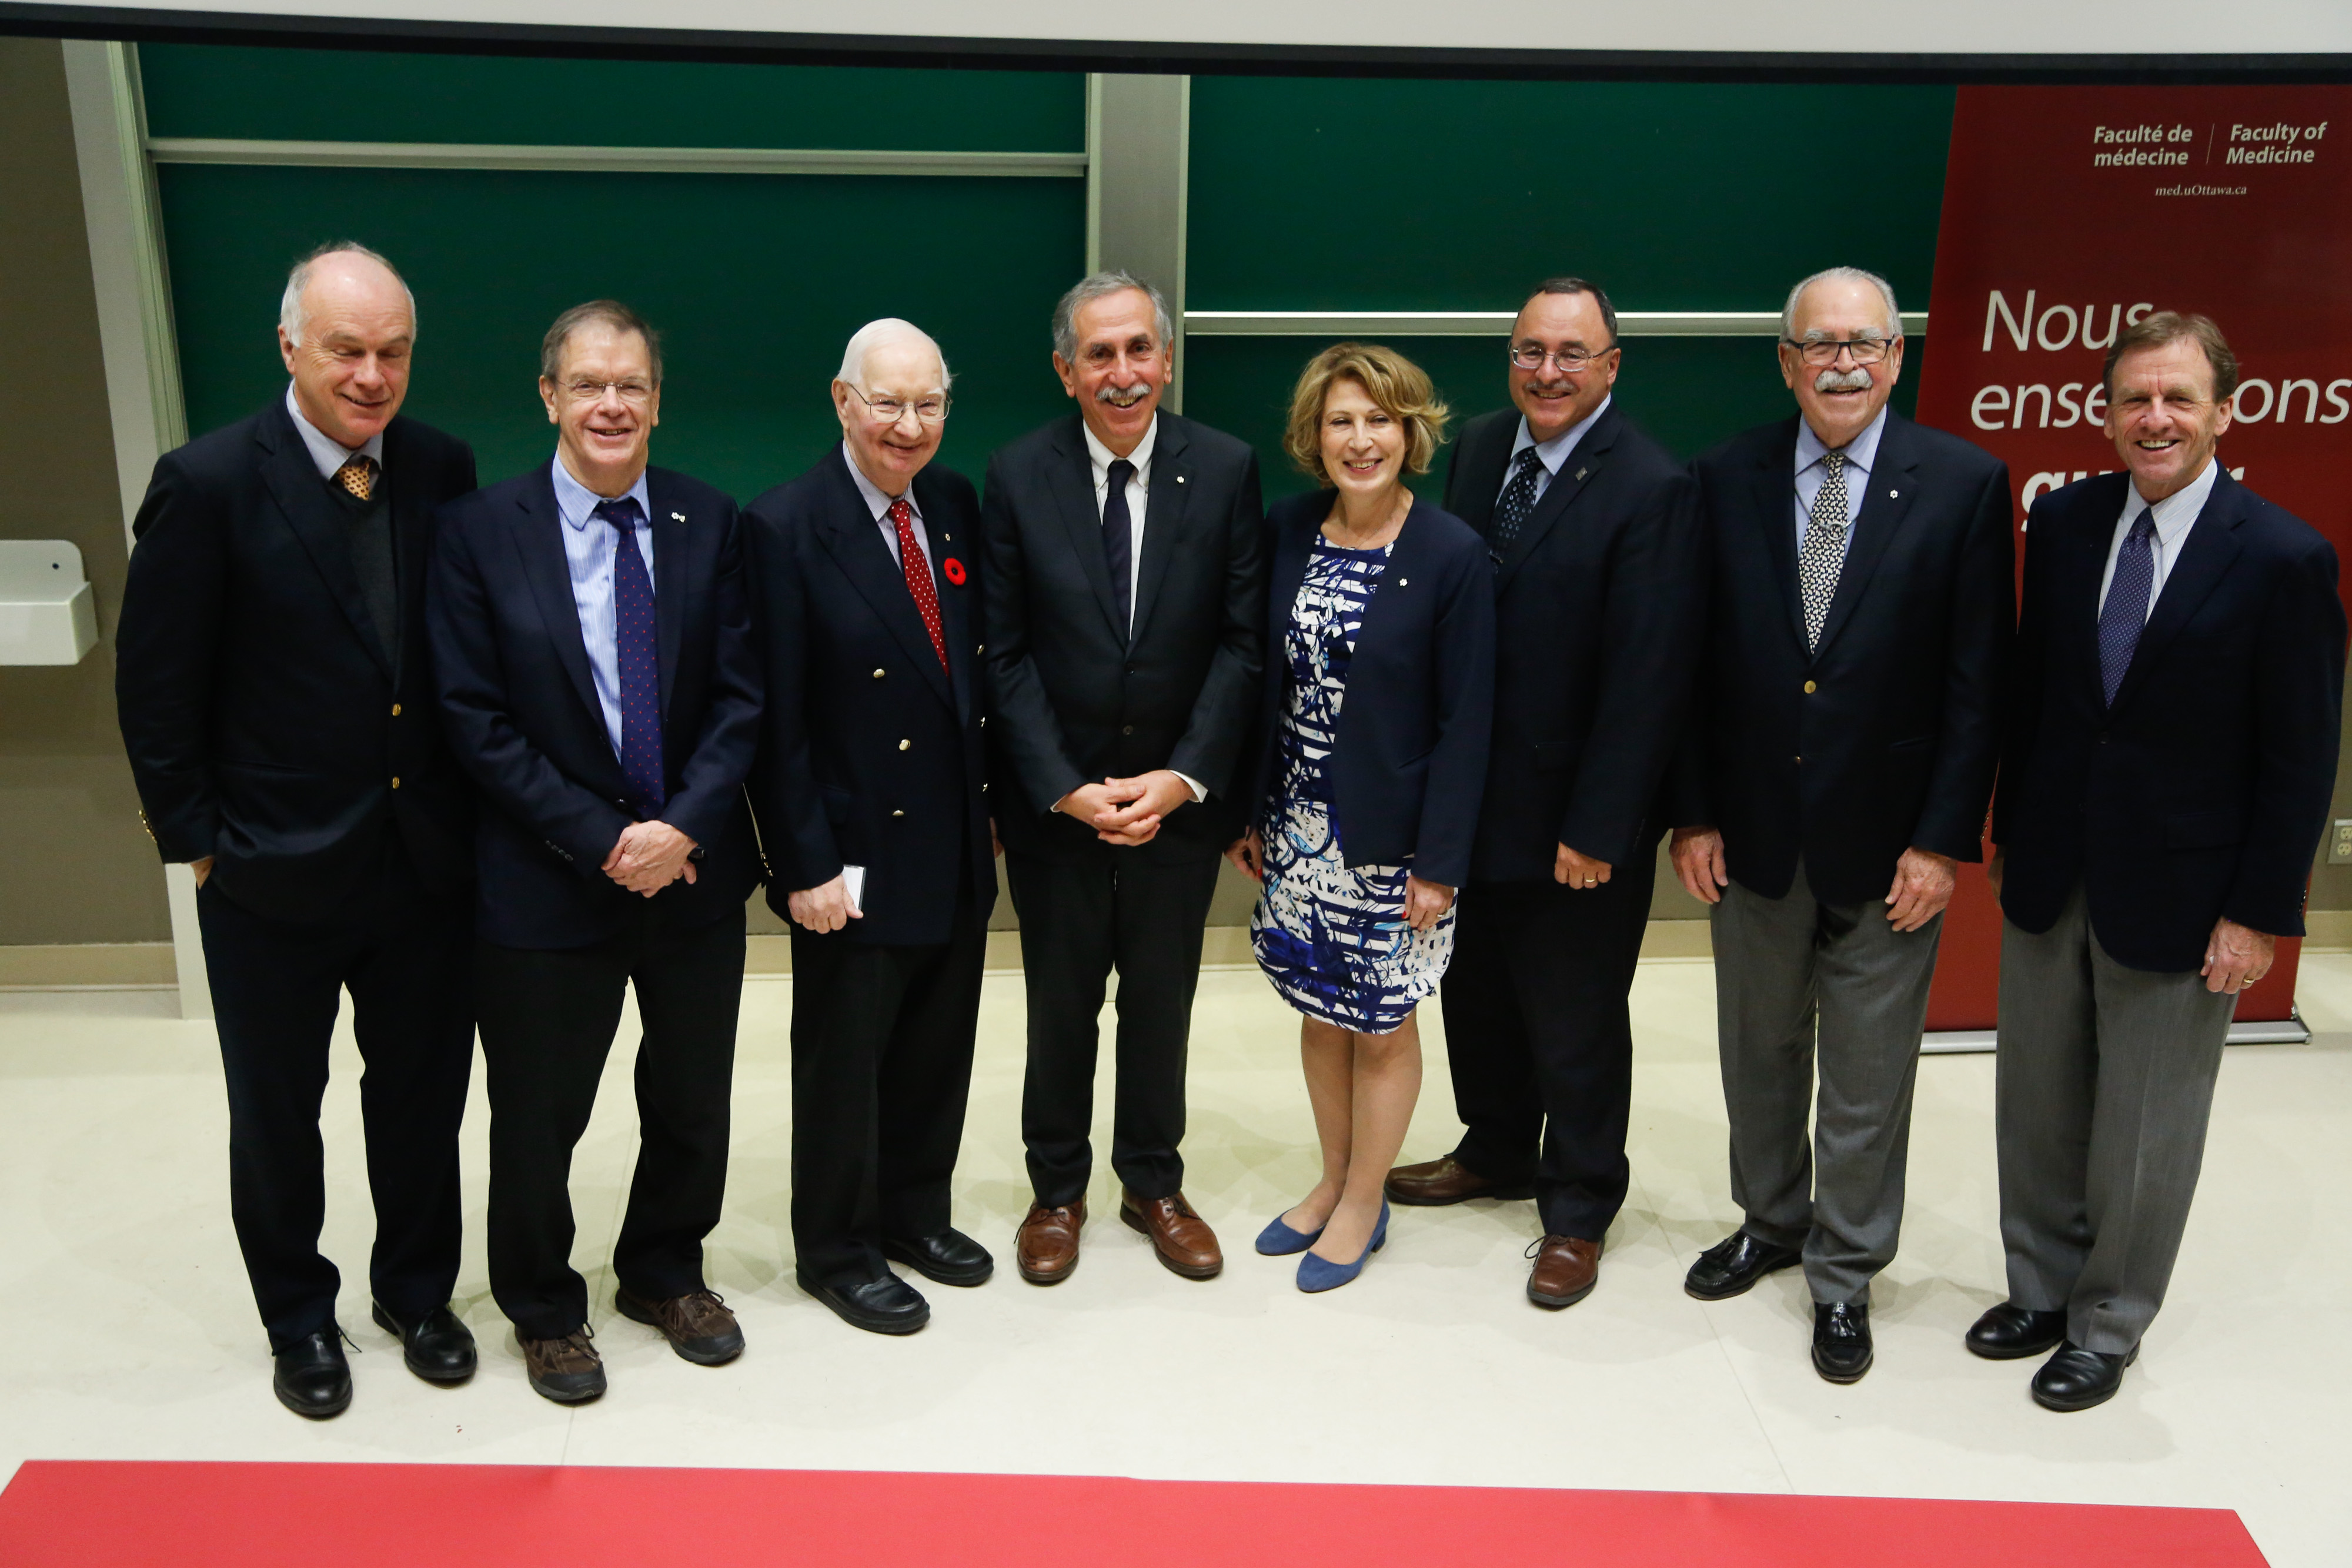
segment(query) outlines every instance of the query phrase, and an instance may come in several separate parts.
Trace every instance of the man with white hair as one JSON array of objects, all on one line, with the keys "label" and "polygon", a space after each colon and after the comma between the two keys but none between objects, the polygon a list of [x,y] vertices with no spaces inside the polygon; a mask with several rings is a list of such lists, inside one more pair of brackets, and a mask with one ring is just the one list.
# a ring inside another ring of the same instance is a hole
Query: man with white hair
[{"label": "man with white hair", "polygon": [[944,1285],[978,1286],[993,1272],[990,1252],[951,1225],[950,1186],[966,1113],[988,920],[996,894],[983,753],[977,495],[966,477],[933,464],[949,414],[950,376],[938,344],[909,322],[886,318],[853,335],[830,392],[845,439],[804,475],[758,497],[745,511],[768,695],[751,792],[770,870],[770,906],[793,924],[793,1221],[797,1283],[854,1326],[880,1333],[912,1333],[929,1320],[926,1299],[887,1267],[894,1260]]},{"label": "man with white hair", "polygon": [[1915,1072],[1941,922],[1960,861],[1976,861],[2000,744],[2004,664],[2013,625],[2012,503],[2006,466],[1970,443],[1916,425],[1887,406],[1904,360],[1901,319],[1891,286],[1860,268],[1835,267],[1803,280],[1788,296],[1778,357],[1799,415],[1742,434],[1695,462],[1711,606],[1690,728],[1667,781],[1674,867],[1687,891],[1712,906],[1720,1056],[1729,1124],[1731,1192],[1745,1222],[1689,1269],[1685,1291],[1706,1301],[1743,1293],[1768,1273],[1801,1262],[1814,1306],[1813,1364],[1829,1382],[1857,1382],[1872,1365],[1869,1285],[1897,1250]]},{"label": "man with white hair", "polygon": [[277,1397],[301,1416],[326,1418],[348,1406],[352,1388],[336,1316],[339,1272],[318,1250],[325,1197],[319,1116],[341,994],[348,988],[366,1075],[360,1092],[377,1231],[369,1272],[374,1322],[401,1340],[407,1367],[433,1383],[462,1382],[476,1369],[473,1337],[446,1306],[459,1264],[458,1134],[472,1059],[472,797],[436,723],[423,617],[436,507],[475,487],[475,458],[466,444],[401,415],[417,328],[414,298],[387,261],[358,245],[325,245],[293,267],[282,301],[278,341],[290,383],[259,413],[161,457],[139,514],[117,643],[119,717],[148,825],[164,862],[192,865],[230,1111],[231,1204],[237,1237],[272,1349]]}]

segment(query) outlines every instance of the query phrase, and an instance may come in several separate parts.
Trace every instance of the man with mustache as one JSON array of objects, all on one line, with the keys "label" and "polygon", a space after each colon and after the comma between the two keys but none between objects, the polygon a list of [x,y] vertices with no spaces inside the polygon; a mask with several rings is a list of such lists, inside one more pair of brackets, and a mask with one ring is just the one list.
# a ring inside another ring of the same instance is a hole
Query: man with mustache
[{"label": "man with mustache", "polygon": [[1118,971],[1115,1120],[1110,1162],[1121,1183],[1120,1216],[1179,1276],[1206,1280],[1223,1268],[1216,1238],[1181,1194],[1186,1053],[1203,926],[1223,852],[1243,826],[1229,791],[1258,698],[1265,582],[1258,464],[1247,444],[1159,408],[1171,374],[1171,320],[1158,290],[1124,272],[1090,275],[1064,295],[1053,315],[1054,368],[1078,411],[999,450],[989,464],[984,500],[986,654],[1004,799],[994,810],[1023,933],[1029,1048],[1022,1125],[1034,1200],[1015,1238],[1016,1267],[1033,1284],[1058,1283],[1076,1268],[1089,1184],[1097,1026],[1109,973]]},{"label": "man with mustache", "polygon": [[1969,443],[1915,424],[1886,406],[1903,364],[1902,324],[1891,286],[1860,268],[1834,267],[1800,282],[1785,304],[1778,357],[1799,416],[1740,434],[1695,462],[1711,607],[1691,722],[1668,780],[1674,869],[1688,892],[1712,906],[1720,1057],[1728,1117],[1731,1189],[1745,1223],[1688,1270],[1687,1293],[1709,1301],[1745,1292],[1768,1273],[1801,1262],[1814,1308],[1812,1364],[1829,1382],[1855,1383],[1872,1365],[1869,1285],[1897,1250],[1915,1072],[1940,926],[1960,860],[1976,860],[2000,743],[2005,660],[2013,623],[2011,499],[2006,466]]}]

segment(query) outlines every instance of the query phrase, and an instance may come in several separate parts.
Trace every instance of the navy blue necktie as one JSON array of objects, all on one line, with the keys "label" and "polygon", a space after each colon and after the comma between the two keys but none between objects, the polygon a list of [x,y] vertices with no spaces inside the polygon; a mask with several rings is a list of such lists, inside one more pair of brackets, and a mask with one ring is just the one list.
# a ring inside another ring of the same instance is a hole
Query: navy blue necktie
[{"label": "navy blue necktie", "polygon": [[640,818],[652,819],[667,801],[660,713],[657,624],[653,587],[634,533],[644,518],[633,496],[601,501],[592,514],[617,530],[614,561],[614,601],[622,731],[619,760]]},{"label": "navy blue necktie", "polygon": [[1106,561],[1112,584],[1120,634],[1127,637],[1131,628],[1131,570],[1132,550],[1131,517],[1127,495],[1127,486],[1136,472],[1135,465],[1124,459],[1116,459],[1108,465],[1103,511],[1103,538]]},{"label": "navy blue necktie", "polygon": [[2152,509],[2143,509],[2119,550],[2098,625],[2098,642],[2105,701],[2111,706],[2128,669],[2147,621],[2154,580],[2153,536],[2154,525]]},{"label": "navy blue necktie", "polygon": [[1489,549],[1490,558],[1498,569],[1534,508],[1537,497],[1536,483],[1541,459],[1535,446],[1522,449],[1517,459],[1517,468],[1498,499],[1492,517]]}]

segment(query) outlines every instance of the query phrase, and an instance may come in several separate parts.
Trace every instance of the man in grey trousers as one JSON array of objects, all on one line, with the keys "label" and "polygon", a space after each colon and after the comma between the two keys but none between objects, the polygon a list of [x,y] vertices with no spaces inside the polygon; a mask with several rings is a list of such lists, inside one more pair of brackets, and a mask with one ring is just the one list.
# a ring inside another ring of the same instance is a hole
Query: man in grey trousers
[{"label": "man in grey trousers", "polygon": [[1695,463],[1711,602],[1690,728],[1667,782],[1675,872],[1692,894],[1712,904],[1721,1059],[1729,1125],[1731,1192],[1745,1221],[1688,1270],[1687,1293],[1710,1301],[1743,1293],[1768,1273],[1802,1261],[1814,1306],[1812,1363],[1825,1380],[1850,1385],[1870,1369],[1869,1282],[1894,1259],[1900,1228],[1914,1077],[1940,926],[1960,860],[1976,860],[1999,750],[2005,660],[2013,623],[2011,502],[2005,465],[1968,442],[1914,424],[1887,406],[1903,362],[1902,323],[1890,286],[1858,268],[1836,268],[1799,283],[1785,306],[1779,361],[1800,415],[1738,436]]},{"label": "man in grey trousers", "polygon": [[2105,358],[2106,429],[2126,468],[2049,494],[2033,507],[1991,871],[2004,910],[1996,1112],[2001,1217],[2010,1295],[1968,1331],[1969,1348],[1991,1360],[2054,1353],[2032,1379],[2032,1397],[2053,1411],[2083,1410],[2114,1396],[2165,1296],[2197,1181],[2221,1051],[2240,995],[2270,971],[2278,936],[2303,934],[2303,894],[2335,783],[2347,631],[2334,549],[2316,531],[2233,480],[2216,456],[2239,376],[2233,354],[2210,319],[2158,312],[2119,334]]}]

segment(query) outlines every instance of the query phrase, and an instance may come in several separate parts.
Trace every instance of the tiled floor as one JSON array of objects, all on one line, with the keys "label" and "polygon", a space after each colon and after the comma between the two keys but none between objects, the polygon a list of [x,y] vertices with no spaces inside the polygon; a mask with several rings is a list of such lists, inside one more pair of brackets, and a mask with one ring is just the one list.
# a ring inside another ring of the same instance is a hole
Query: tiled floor
[{"label": "tiled floor", "polygon": [[[1987,1364],[1964,1353],[1958,1334],[2000,1290],[1988,1057],[1931,1057],[1921,1069],[1904,1253],[1877,1291],[1878,1366],[1859,1386],[1832,1388],[1810,1371],[1803,1284],[1791,1274],[1715,1307],[1682,1295],[1682,1270],[1731,1224],[1706,962],[1645,963],[1637,985],[1633,1191],[1591,1299],[1563,1314],[1537,1312],[1520,1295],[1531,1205],[1399,1212],[1390,1246],[1354,1286],[1314,1299],[1295,1292],[1286,1266],[1249,1253],[1249,1238],[1312,1179],[1314,1158],[1290,1017],[1254,972],[1205,976],[1194,1033],[1190,1195],[1227,1242],[1229,1270],[1209,1284],[1176,1280],[1108,1213],[1115,1193],[1098,1178],[1085,1262],[1066,1285],[1041,1291],[1005,1270],[977,1291],[931,1287],[933,1326],[904,1342],[852,1332],[793,1288],[787,1254],[787,979],[747,986],[730,1216],[713,1240],[712,1281],[740,1312],[751,1350],[731,1368],[695,1369],[610,1311],[605,1259],[635,1141],[625,1041],[577,1167],[574,1186],[614,1392],[600,1405],[567,1413],[530,1394],[480,1261],[484,1107],[467,1124],[468,1249],[459,1306],[485,1343],[485,1371],[462,1390],[430,1389],[402,1371],[393,1342],[368,1324],[363,1281],[369,1222],[357,1134],[355,1057],[344,1032],[327,1116],[332,1180],[328,1247],[346,1272],[343,1321],[362,1346],[353,1410],[316,1427],[278,1409],[226,1217],[224,1111],[208,1026],[177,1021],[156,992],[0,995],[0,1477],[26,1457],[411,1459],[1092,1472],[1183,1477],[1925,1495],[2234,1507],[2278,1568],[2340,1564],[2351,1536],[2352,1145],[2352,956],[2305,961],[2301,1005],[2320,1034],[2310,1046],[2239,1048],[2225,1065],[2203,1188],[2168,1308],[2120,1398],[2095,1412],[2062,1418],[2030,1405],[2027,1364]],[[1003,1257],[1025,1197],[1016,1129],[1022,1007],[1017,976],[990,978],[958,1219]],[[1407,1157],[1443,1153],[1454,1127],[1433,1015],[1429,1084]]]}]

